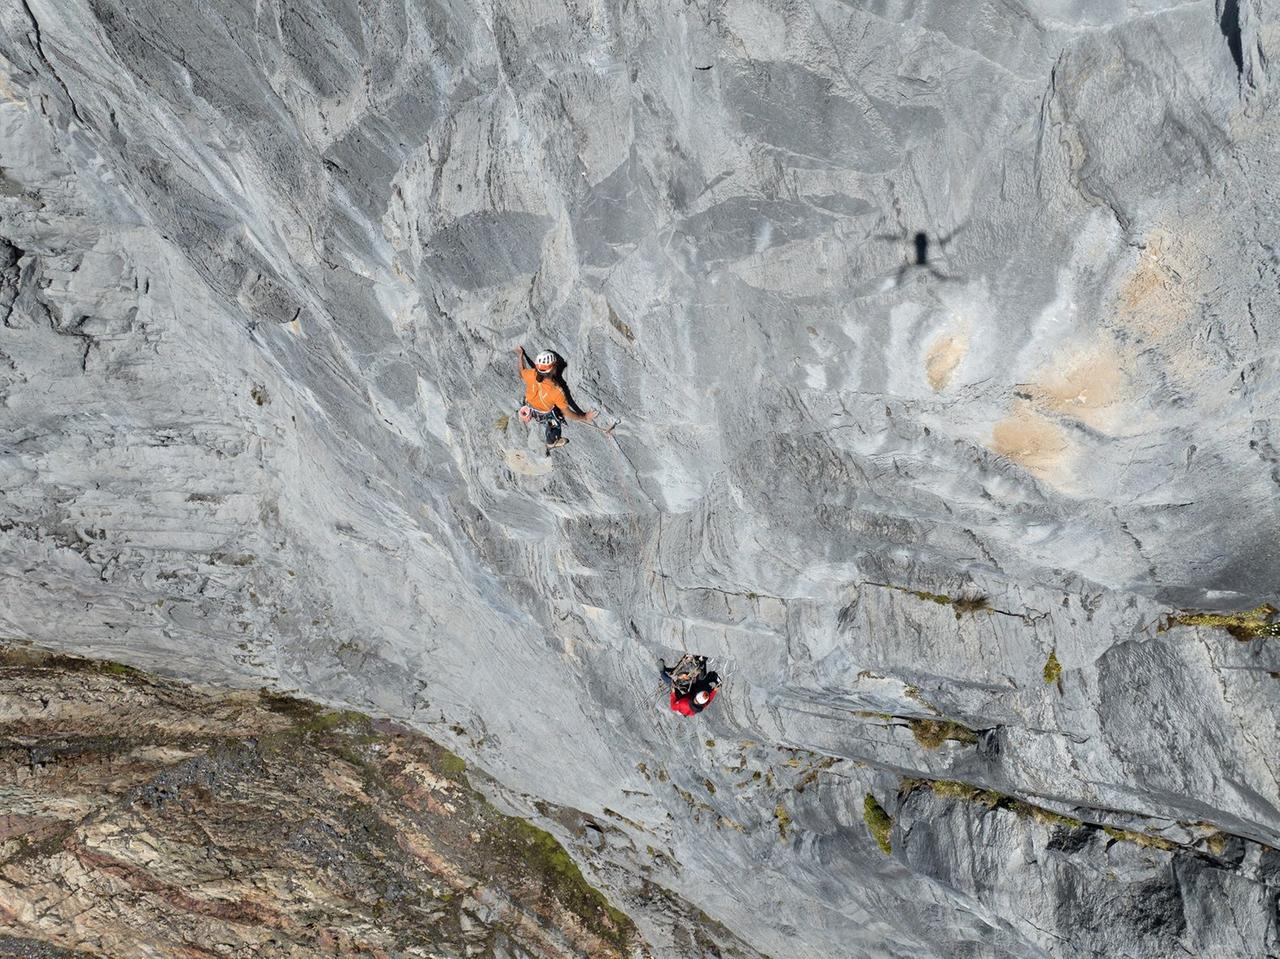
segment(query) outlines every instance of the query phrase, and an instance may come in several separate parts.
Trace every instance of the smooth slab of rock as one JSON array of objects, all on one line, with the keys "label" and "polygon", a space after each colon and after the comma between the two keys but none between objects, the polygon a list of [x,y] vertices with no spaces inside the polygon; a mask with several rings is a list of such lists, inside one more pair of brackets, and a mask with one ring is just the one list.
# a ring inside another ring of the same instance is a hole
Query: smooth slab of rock
[{"label": "smooth slab of rock", "polygon": [[[969,828],[973,815],[908,791],[907,811],[952,845],[949,863],[899,845],[887,860],[861,818],[868,791],[896,818],[902,779],[957,782],[1103,827],[1152,835],[1194,850],[1209,829],[1250,850],[1278,840],[1276,642],[1173,619],[1180,610],[1246,611],[1274,601],[1278,571],[1277,335],[1275,31],[1267,2],[715,2],[188,3],[29,0],[0,10],[0,620],[4,634],[216,684],[277,687],[426,729],[516,793],[611,821],[627,836],[594,852],[606,890],[643,880],[693,903],[752,949],[776,956],[1063,956],[1106,950],[1148,916],[1138,896],[1054,939],[1009,913],[1084,917],[1070,897],[1106,845],[1098,836],[1053,860],[991,862],[991,852],[1051,842],[1002,810],[982,816],[1009,833],[993,846]],[[1152,915],[1150,955],[1275,946],[1275,883],[1198,865],[1188,886],[1157,862],[1161,902],[1184,902]],[[573,425],[551,460],[512,415],[520,396],[512,348],[559,349],[578,400],[621,422],[611,437]],[[657,689],[655,660],[685,650],[707,654],[728,683],[696,722],[669,715]],[[928,747],[921,720],[972,731]],[[1239,939],[1192,912],[1240,914]],[[628,901],[637,924],[659,907]]]}]

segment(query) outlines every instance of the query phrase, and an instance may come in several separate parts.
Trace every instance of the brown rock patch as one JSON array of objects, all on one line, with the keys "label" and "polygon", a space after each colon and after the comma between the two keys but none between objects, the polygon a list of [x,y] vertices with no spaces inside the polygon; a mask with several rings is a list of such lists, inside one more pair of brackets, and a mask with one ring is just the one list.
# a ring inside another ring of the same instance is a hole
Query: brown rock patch
[{"label": "brown rock patch", "polygon": [[998,454],[1027,469],[1039,478],[1061,484],[1073,453],[1073,444],[1062,428],[1033,409],[1029,403],[1019,402],[1009,415],[994,426],[991,449]]},{"label": "brown rock patch", "polygon": [[1056,364],[1039,383],[1032,385],[1030,393],[1037,406],[1078,420],[1100,430],[1110,431],[1119,419],[1119,408],[1125,376],[1120,367],[1116,348],[1099,347],[1067,357],[1061,364]]},{"label": "brown rock patch", "polygon": [[968,335],[957,333],[936,338],[928,349],[926,356],[925,371],[930,387],[936,392],[940,392],[950,384],[956,370],[967,354],[969,347]]}]

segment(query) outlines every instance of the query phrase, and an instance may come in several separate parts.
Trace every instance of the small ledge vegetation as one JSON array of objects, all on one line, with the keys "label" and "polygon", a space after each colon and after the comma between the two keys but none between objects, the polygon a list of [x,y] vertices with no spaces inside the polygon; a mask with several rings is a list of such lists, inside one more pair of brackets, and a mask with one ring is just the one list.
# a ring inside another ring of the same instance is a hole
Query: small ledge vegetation
[{"label": "small ledge vegetation", "polygon": [[891,854],[892,850],[890,836],[892,825],[892,820],[873,794],[868,792],[864,798],[864,819],[871,835],[881,850],[886,856]]},{"label": "small ledge vegetation", "polygon": [[1277,608],[1269,604],[1263,604],[1250,610],[1232,613],[1187,612],[1171,617],[1162,629],[1167,629],[1175,625],[1223,629],[1238,640],[1247,642],[1258,639],[1280,637],[1280,620],[1276,620]]}]

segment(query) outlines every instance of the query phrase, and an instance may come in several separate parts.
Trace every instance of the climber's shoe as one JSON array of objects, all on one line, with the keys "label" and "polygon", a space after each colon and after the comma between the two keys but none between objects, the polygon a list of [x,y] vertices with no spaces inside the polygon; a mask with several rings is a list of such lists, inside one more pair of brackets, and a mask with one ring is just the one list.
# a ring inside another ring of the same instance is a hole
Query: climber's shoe
[{"label": "climber's shoe", "polygon": [[568,438],[562,436],[557,438],[547,445],[548,450],[559,448],[568,444],[569,442]]}]

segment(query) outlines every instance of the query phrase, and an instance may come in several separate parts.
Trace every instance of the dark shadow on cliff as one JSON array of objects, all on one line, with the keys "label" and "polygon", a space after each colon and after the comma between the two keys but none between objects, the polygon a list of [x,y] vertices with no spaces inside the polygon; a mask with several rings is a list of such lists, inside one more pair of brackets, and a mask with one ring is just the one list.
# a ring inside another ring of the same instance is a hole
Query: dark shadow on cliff
[{"label": "dark shadow on cliff", "polygon": [[899,267],[892,286],[900,286],[908,273],[921,268],[936,279],[945,282],[962,279],[962,277],[950,275],[942,272],[933,265],[930,258],[930,247],[934,244],[945,252],[946,246],[967,227],[967,223],[962,223],[947,235],[932,240],[926,231],[904,232],[899,234],[889,233],[877,234],[874,239],[907,243],[909,240],[913,253],[913,258]]},{"label": "dark shadow on cliff", "polygon": [[1220,8],[1219,27],[1226,40],[1238,74],[1243,73],[1243,48],[1240,25],[1240,17],[1238,0],[1220,0]]}]

